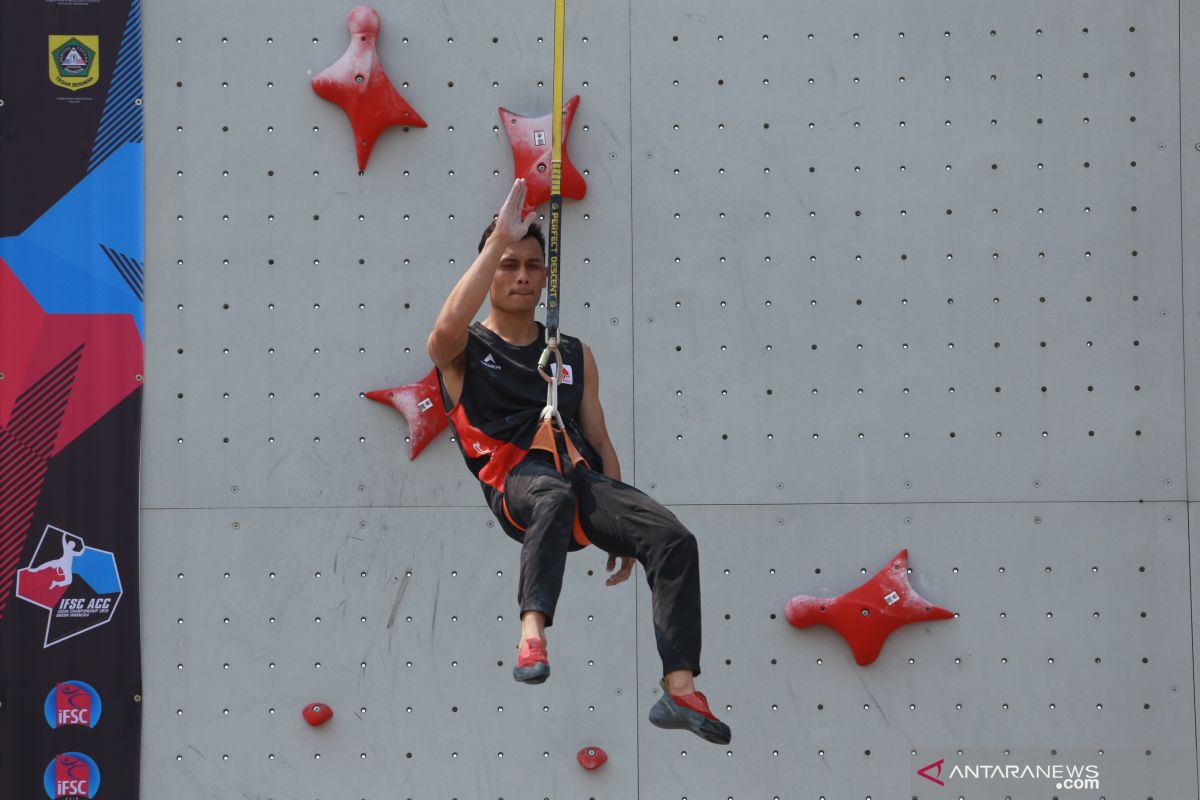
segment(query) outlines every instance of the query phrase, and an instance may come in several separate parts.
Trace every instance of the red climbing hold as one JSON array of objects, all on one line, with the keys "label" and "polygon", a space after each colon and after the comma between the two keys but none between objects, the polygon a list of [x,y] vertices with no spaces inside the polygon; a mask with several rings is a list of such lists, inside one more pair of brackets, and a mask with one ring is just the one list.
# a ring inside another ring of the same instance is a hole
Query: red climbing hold
[{"label": "red climbing hold", "polygon": [[367,398],[393,407],[406,418],[410,430],[409,455],[411,461],[448,425],[448,419],[441,401],[436,366],[421,380],[413,384],[366,392]]},{"label": "red climbing hold", "polygon": [[328,705],[321,703],[311,703],[304,708],[302,713],[304,718],[310,725],[315,727],[323,724],[329,720],[333,715],[332,709]]},{"label": "red climbing hold", "polygon": [[[525,178],[527,191],[522,211],[522,216],[550,199],[552,156],[551,114],[536,118],[524,117],[500,106],[499,114],[513,151],[515,178]],[[587,191],[583,178],[570,161],[567,149],[569,129],[580,98],[576,94],[563,106],[561,191],[564,198],[582,199]]]},{"label": "red climbing hold", "polygon": [[346,19],[350,32],[350,42],[347,49],[335,63],[312,77],[312,87],[319,96],[342,107],[350,120],[355,138],[359,171],[364,171],[375,141],[384,129],[392,125],[426,127],[426,123],[392,85],[380,61],[376,48],[376,42],[380,27],[380,17],[372,7],[356,6]]},{"label": "red climbing hold", "polygon": [[577,759],[584,769],[590,770],[594,770],[601,766],[606,762],[607,758],[605,751],[598,747],[584,747],[577,753]]},{"label": "red climbing hold", "polygon": [[953,612],[930,604],[911,588],[908,577],[908,552],[905,548],[882,570],[871,579],[852,591],[834,598],[824,598],[801,595],[792,598],[786,605],[785,614],[788,622],[795,627],[804,628],[814,625],[827,625],[842,635],[850,646],[859,665],[868,665],[877,658],[888,636],[899,627],[910,623],[953,618]]}]

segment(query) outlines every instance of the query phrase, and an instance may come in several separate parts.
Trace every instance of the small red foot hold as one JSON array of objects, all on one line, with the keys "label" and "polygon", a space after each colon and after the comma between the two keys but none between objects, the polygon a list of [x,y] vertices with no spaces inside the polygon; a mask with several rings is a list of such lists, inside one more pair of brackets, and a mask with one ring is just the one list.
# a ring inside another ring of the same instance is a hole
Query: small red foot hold
[{"label": "small red foot hold", "polygon": [[321,703],[311,703],[302,710],[303,718],[312,726],[316,727],[321,725],[328,721],[333,715],[332,709],[328,705]]},{"label": "small red foot hold", "polygon": [[[525,178],[527,191],[522,211],[523,216],[550,199],[552,158],[552,123],[550,114],[536,118],[522,116],[500,106],[499,115],[513,151],[515,178]],[[561,190],[564,198],[582,199],[587,191],[583,178],[570,161],[567,149],[569,129],[580,98],[575,94],[563,107]]]},{"label": "small red foot hold", "polygon": [[589,770],[595,770],[604,764],[607,760],[607,755],[600,747],[584,747],[577,753],[577,759],[584,769]]},{"label": "small red foot hold", "polygon": [[406,418],[410,430],[409,455],[410,460],[415,459],[426,446],[443,430],[448,426],[448,418],[442,405],[439,385],[435,366],[422,380],[412,384],[367,392],[366,397],[377,402],[392,406]]},{"label": "small red foot hold", "polygon": [[380,61],[376,48],[376,42],[380,27],[380,17],[372,7],[356,6],[346,19],[350,32],[350,42],[346,51],[335,63],[312,77],[313,90],[321,97],[342,107],[350,120],[355,138],[359,171],[364,171],[375,141],[384,129],[392,125],[426,127],[426,123],[392,85]]},{"label": "small red foot hold", "polygon": [[852,591],[834,598],[824,598],[801,595],[792,598],[786,605],[785,614],[788,622],[795,627],[804,628],[814,625],[826,625],[837,631],[849,644],[859,665],[868,665],[877,658],[888,636],[898,628],[911,623],[954,618],[953,612],[933,605],[922,598],[910,585],[908,577],[908,552],[905,548],[882,570],[871,579]]}]

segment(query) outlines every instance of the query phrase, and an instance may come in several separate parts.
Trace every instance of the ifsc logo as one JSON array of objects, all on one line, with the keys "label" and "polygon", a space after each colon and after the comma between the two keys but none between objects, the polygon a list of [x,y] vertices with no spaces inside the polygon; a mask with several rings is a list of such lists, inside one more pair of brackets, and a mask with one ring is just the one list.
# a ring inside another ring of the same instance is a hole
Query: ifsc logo
[{"label": "ifsc logo", "polygon": [[99,768],[93,759],[81,752],[67,752],[56,755],[46,768],[43,778],[43,784],[47,797],[51,800],[80,800],[94,798],[99,790],[101,781]]},{"label": "ifsc logo", "polygon": [[79,680],[69,680],[58,683],[48,694],[44,703],[44,716],[50,728],[73,726],[96,728],[102,713],[102,701],[96,689],[87,683]]},{"label": "ifsc logo", "polygon": [[43,647],[48,647],[102,625],[111,620],[123,591],[113,552],[87,546],[82,537],[48,524],[28,566],[17,571],[17,597],[49,611]]}]

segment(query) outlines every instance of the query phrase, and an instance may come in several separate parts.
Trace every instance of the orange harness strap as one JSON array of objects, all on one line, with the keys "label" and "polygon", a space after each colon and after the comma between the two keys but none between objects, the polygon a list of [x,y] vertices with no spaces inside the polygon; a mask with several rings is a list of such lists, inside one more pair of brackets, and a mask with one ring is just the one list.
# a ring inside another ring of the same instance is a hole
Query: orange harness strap
[{"label": "orange harness strap", "polygon": [[553,421],[549,418],[541,420],[537,432],[530,446],[530,450],[540,449],[552,453],[557,470],[562,473],[562,466],[558,449],[556,445],[557,434],[561,433],[566,446],[566,450],[573,466],[586,461],[575,446],[569,435],[553,426]]},{"label": "orange harness strap", "polygon": [[[582,463],[587,464],[586,459],[581,455],[571,439],[565,432],[556,428],[549,417],[541,421],[537,432],[528,450],[544,450],[550,452],[554,459],[556,470],[562,475],[563,469],[559,451],[556,443],[557,435],[561,433],[565,444],[567,455],[570,459],[573,466]],[[583,531],[579,518],[577,500],[573,528],[573,536],[576,542],[583,546],[591,544],[590,540]],[[506,499],[503,503],[503,509],[506,516],[513,525],[523,532],[526,529],[516,524],[507,508]]]}]

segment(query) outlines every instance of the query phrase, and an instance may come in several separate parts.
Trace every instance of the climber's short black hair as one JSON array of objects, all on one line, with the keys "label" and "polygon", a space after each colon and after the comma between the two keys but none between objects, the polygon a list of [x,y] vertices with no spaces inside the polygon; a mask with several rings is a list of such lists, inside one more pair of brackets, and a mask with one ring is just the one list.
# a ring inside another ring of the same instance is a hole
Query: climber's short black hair
[{"label": "climber's short black hair", "polygon": [[[524,238],[532,237],[536,239],[544,255],[546,247],[543,232],[538,222],[535,221],[530,224],[529,229]],[[495,229],[495,222],[494,218],[484,231],[478,245],[478,251],[481,252],[488,238]]]}]

